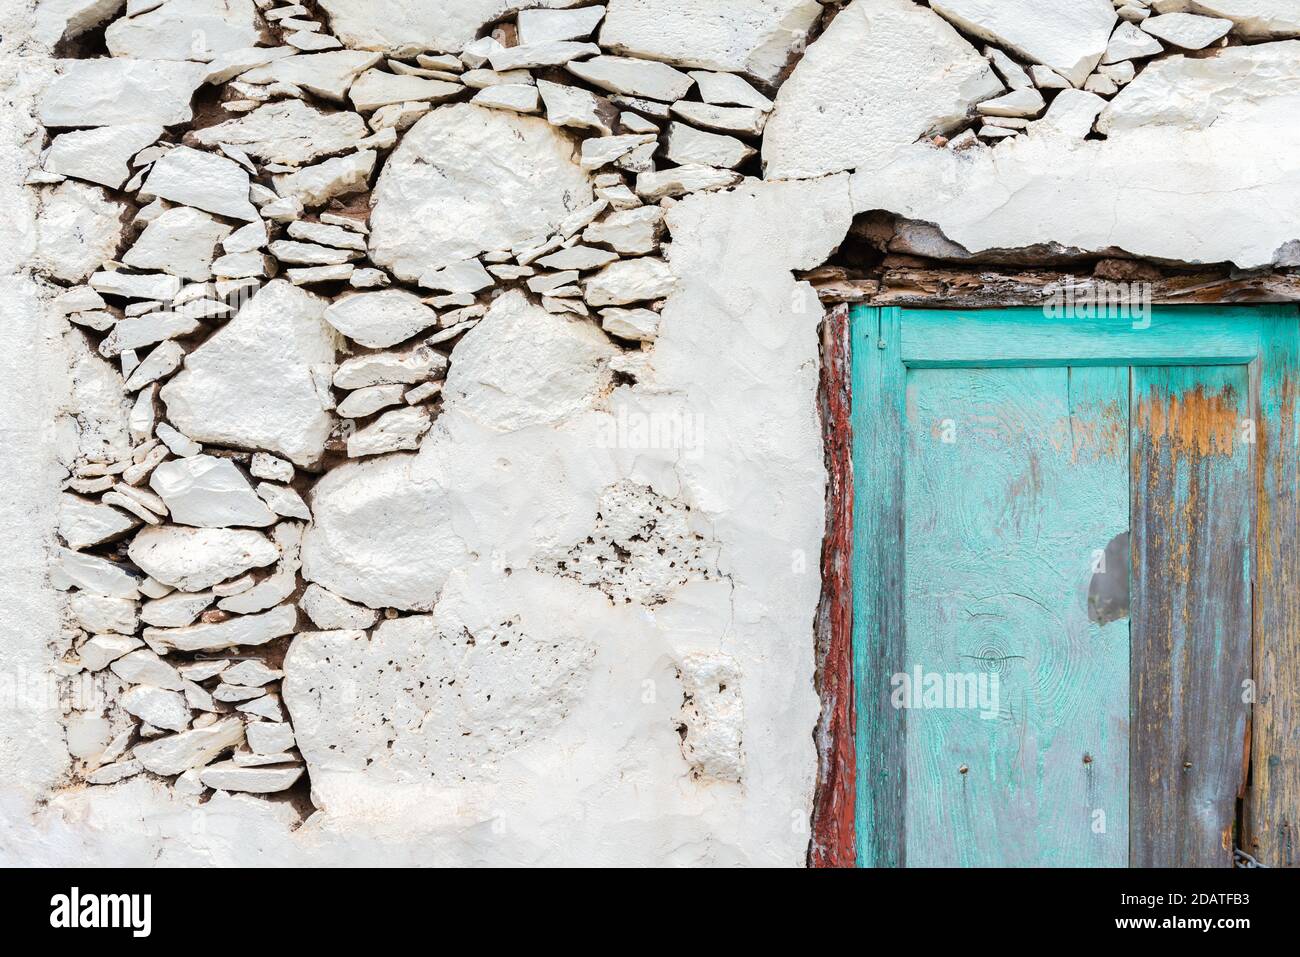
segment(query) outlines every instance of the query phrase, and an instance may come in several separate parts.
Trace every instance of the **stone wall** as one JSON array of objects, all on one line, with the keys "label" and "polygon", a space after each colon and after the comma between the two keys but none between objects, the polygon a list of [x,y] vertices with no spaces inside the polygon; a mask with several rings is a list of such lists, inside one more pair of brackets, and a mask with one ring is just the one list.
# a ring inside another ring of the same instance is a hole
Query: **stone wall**
[{"label": "stone wall", "polygon": [[5,122],[3,183],[15,226],[0,249],[13,395],[4,406],[12,499],[7,515],[0,859],[29,862],[803,864],[817,775],[815,649],[825,476],[817,401],[821,300],[862,264],[845,251],[886,215],[881,250],[944,261],[1153,262],[1282,274],[1297,261],[1300,20],[1283,0],[855,0],[847,4],[798,0],[325,0],[297,5],[251,0],[8,0],[0,65],[15,108]]}]

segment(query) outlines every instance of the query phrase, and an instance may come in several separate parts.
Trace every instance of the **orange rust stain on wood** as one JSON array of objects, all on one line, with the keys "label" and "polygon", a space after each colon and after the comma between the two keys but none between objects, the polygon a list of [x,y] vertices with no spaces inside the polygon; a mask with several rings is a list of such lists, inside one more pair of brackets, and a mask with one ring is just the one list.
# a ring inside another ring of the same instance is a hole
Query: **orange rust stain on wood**
[{"label": "orange rust stain on wood", "polygon": [[1088,461],[1103,458],[1117,459],[1127,450],[1129,425],[1127,411],[1114,402],[1109,402],[1085,415],[1075,414],[1060,418],[1052,425],[1049,439],[1055,451],[1060,452],[1069,450],[1072,463],[1078,463],[1083,453]]},{"label": "orange rust stain on wood", "polygon": [[1237,431],[1240,426],[1239,404],[1235,389],[1227,385],[1216,393],[1207,394],[1203,386],[1199,385],[1177,395],[1148,395],[1140,401],[1137,411],[1137,421],[1140,429],[1150,436],[1153,448],[1158,450],[1168,443],[1173,457],[1203,458],[1212,455],[1232,456]]}]

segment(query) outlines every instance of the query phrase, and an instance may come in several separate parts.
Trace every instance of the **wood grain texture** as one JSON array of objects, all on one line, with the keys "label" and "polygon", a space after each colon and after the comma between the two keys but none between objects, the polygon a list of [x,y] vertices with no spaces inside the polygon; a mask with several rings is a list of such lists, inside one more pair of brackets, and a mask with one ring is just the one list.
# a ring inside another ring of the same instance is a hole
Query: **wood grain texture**
[{"label": "wood grain texture", "polygon": [[[878,279],[843,280],[826,284],[826,300],[865,301],[872,306],[932,309],[1002,309],[1019,306],[1039,308],[1052,296],[1067,288],[1080,295],[1107,288],[1110,283],[1088,276],[1078,277],[1054,270],[1015,270],[1006,268],[909,265],[888,267]],[[1150,282],[1150,297],[1154,305],[1219,305],[1233,303],[1294,303],[1300,301],[1300,274],[1276,273],[1225,276],[1219,272],[1167,276]],[[871,290],[871,283],[878,283],[879,289]]]},{"label": "wood grain texture", "polygon": [[1265,324],[1265,347],[1255,370],[1256,405],[1259,411],[1258,448],[1256,453],[1254,675],[1256,690],[1251,736],[1251,784],[1245,804],[1246,833],[1244,846],[1264,864],[1274,867],[1300,867],[1300,527],[1300,498],[1297,494],[1300,456],[1300,409],[1296,404],[1300,365],[1300,329],[1294,309],[1260,310],[1260,321]]},{"label": "wood grain texture", "polygon": [[[1300,419],[1296,396],[1300,359],[1300,313],[1294,305],[1248,308],[1158,308],[1150,325],[1045,316],[1040,309],[950,314],[855,306],[852,338],[855,436],[854,443],[854,666],[858,775],[855,811],[859,864],[893,866],[926,862],[910,857],[905,814],[921,785],[919,775],[890,773],[918,743],[915,735],[880,698],[891,673],[906,669],[907,627],[902,599],[891,598],[904,580],[904,504],[911,490],[893,425],[903,422],[904,381],[920,381],[918,370],[1022,368],[1021,372],[1072,364],[1072,375],[1131,363],[1135,389],[1180,395],[1189,388],[1222,403],[1230,386],[1234,400],[1256,423],[1257,445],[1243,480],[1234,459],[1217,462],[1223,429],[1201,436],[1205,413],[1171,401],[1132,416],[1134,480],[1144,496],[1141,522],[1134,521],[1132,547],[1135,557],[1182,549],[1171,568],[1186,577],[1135,577],[1131,612],[1153,616],[1155,631],[1134,650],[1130,676],[1135,696],[1132,737],[1132,863],[1230,861],[1234,800],[1243,797],[1240,844],[1270,866],[1300,866]],[[1241,582],[1253,571],[1253,642],[1247,642],[1246,676],[1255,681],[1253,719],[1241,686],[1241,643],[1222,638],[1242,621]],[[1124,602],[1094,580],[1083,599],[1097,621],[1112,621]],[[1178,614],[1156,615],[1153,594],[1161,586],[1180,605]],[[1181,746],[1188,749],[1175,777],[1155,774]],[[1227,610],[1210,629],[1202,606],[1209,595]],[[1193,301],[1213,287],[1187,279],[1182,288]],[[1248,516],[1246,551],[1239,547],[1243,502]],[[1201,714],[1197,721],[1176,722],[1168,709]],[[1187,698],[1218,699],[1218,715]],[[1249,301],[1252,279],[1229,284]],[[1167,445],[1172,458],[1162,477],[1158,459]],[[1166,485],[1164,528],[1159,517],[1161,481]],[[1231,548],[1204,544],[1224,541],[1227,529],[1235,534]],[[1227,493],[1229,507],[1208,504]]]},{"label": "wood grain texture", "polygon": [[1232,867],[1236,802],[1242,783],[1249,703],[1243,700],[1243,683],[1251,677],[1251,514],[1254,503],[1253,444],[1244,440],[1243,422],[1253,418],[1247,366],[1140,367],[1133,370],[1131,447],[1133,484],[1132,655],[1133,722],[1130,798],[1131,864],[1144,867]]},{"label": "wood grain texture", "polygon": [[906,728],[902,713],[890,706],[890,677],[902,668],[904,657],[903,572],[903,470],[904,370],[900,350],[900,311],[857,308],[851,310],[851,337],[853,353],[853,462],[856,490],[853,513],[854,587],[853,642],[857,770],[855,815],[858,865],[865,867],[900,867],[906,865],[904,834]]},{"label": "wood grain texture", "polygon": [[913,369],[907,377],[906,640],[908,671],[956,677],[968,687],[997,676],[997,708],[990,708],[993,685],[978,707],[949,699],[940,707],[911,708],[907,712],[907,860],[911,866],[1119,866],[1127,860],[1128,697],[1129,623],[1125,616],[1101,624],[1089,618],[1089,590],[1108,545],[1127,531],[1129,518],[1127,443],[1128,372],[1125,368]]},{"label": "wood grain texture", "polygon": [[1036,310],[1008,310],[992,314],[977,312],[908,312],[903,327],[903,360],[910,367],[1144,365],[1246,364],[1256,358],[1262,346],[1260,328],[1250,307],[1209,309],[1197,308],[1154,310],[1145,321],[1122,318],[1049,317]]},{"label": "wood grain texture", "polygon": [[823,369],[818,395],[827,470],[826,523],[821,560],[822,593],[817,620],[817,666],[815,682],[823,706],[816,732],[819,766],[807,863],[813,867],[852,867],[856,860],[854,813],[856,768],[853,717],[852,643],[852,514],[854,494],[851,456],[853,445],[849,308],[840,305],[827,311],[821,328]]}]

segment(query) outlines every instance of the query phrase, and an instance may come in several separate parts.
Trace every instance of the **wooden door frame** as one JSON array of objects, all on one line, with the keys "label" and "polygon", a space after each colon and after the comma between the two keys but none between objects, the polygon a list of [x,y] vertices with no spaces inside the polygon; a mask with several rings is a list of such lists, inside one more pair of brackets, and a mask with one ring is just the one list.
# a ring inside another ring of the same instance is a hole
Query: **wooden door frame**
[{"label": "wooden door frame", "polygon": [[[902,332],[905,315],[955,331],[964,310],[933,310],[864,306],[829,308],[822,327],[823,376],[819,393],[828,470],[826,528],[822,560],[823,595],[818,618],[817,683],[824,707],[817,734],[820,762],[808,861],[811,866],[903,866],[904,743],[899,716],[880,694],[872,714],[858,707],[859,688],[886,689],[902,653],[901,516],[903,381],[908,364],[936,366],[990,364],[961,354],[960,336],[935,341],[935,355],[906,355]],[[1300,542],[1300,407],[1296,400],[1300,385],[1285,373],[1300,367],[1300,317],[1295,306],[1224,306],[1218,307],[1164,307],[1159,315],[1177,320],[1178,330],[1126,336],[1131,319],[1097,320],[1124,349],[1087,352],[1085,325],[1074,319],[1056,323],[1022,314],[1034,327],[1003,365],[1061,362],[1164,364],[1250,363],[1253,408],[1259,410],[1256,497],[1253,507],[1254,644],[1253,663],[1256,697],[1251,724],[1252,784],[1246,799],[1246,849],[1268,866],[1300,866],[1300,746]],[[1263,309],[1287,323],[1285,336],[1265,344],[1231,328],[1221,335],[1181,336],[1197,326],[1197,313],[1213,323],[1244,315],[1259,318]],[[895,623],[874,633],[872,660],[854,661],[854,630],[872,629],[868,622]],[[893,582],[893,589],[875,587],[853,568],[863,556],[875,571],[873,581]],[[1284,426],[1275,434],[1263,426],[1272,417]],[[855,479],[872,493],[855,498]],[[880,409],[881,414],[869,420],[863,409]]]}]

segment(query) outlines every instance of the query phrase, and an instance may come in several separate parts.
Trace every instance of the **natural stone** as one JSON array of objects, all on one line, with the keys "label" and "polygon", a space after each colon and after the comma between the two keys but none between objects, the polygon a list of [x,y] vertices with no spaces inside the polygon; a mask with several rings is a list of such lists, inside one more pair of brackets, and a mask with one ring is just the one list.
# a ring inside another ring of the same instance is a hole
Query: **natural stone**
[{"label": "natural stone", "polygon": [[296,625],[296,613],[293,605],[281,605],[265,613],[240,615],[221,622],[203,623],[172,629],[146,628],[143,634],[144,641],[161,655],[172,651],[191,652],[214,652],[240,646],[257,646],[294,632]]},{"label": "natural stone", "polygon": [[377,158],[376,151],[367,149],[343,156],[331,158],[293,173],[276,175],[273,180],[277,192],[287,200],[299,205],[297,211],[286,218],[296,219],[303,206],[313,207],[322,205],[335,197],[366,190]]},{"label": "natural stone", "polygon": [[78,627],[93,633],[114,633],[128,635],[136,631],[139,623],[137,602],[132,599],[98,595],[85,591],[78,591],[69,596],[68,606]]},{"label": "natural stone", "polygon": [[1229,19],[1234,22],[1234,31],[1244,38],[1256,40],[1288,38],[1300,36],[1300,10],[1292,0],[1186,0],[1185,12]]},{"label": "natural stone", "polygon": [[[99,345],[100,355],[114,356],[168,339],[184,338],[199,331],[203,326],[199,320],[178,312],[148,312],[143,315],[119,321]],[[135,410],[148,416],[143,428],[136,429],[134,418],[130,428],[140,433],[136,438],[142,439],[153,432],[152,413],[153,405],[141,396],[136,401]]]},{"label": "natural stone", "polygon": [[538,259],[538,265],[549,269],[587,271],[600,268],[618,259],[618,255],[610,251],[577,244]]},{"label": "natural stone", "polygon": [[283,677],[283,672],[277,669],[270,668],[257,659],[244,659],[223,672],[221,676],[224,683],[254,687],[260,687]]},{"label": "natural stone", "polygon": [[545,67],[562,66],[576,59],[600,54],[600,48],[593,43],[568,41],[548,41],[534,45],[507,47],[492,51],[488,58],[492,68],[498,72]]},{"label": "natural stone", "polygon": [[290,46],[268,47],[252,46],[229,50],[219,54],[207,63],[205,82],[212,84],[224,83],[240,75],[249,73],[277,60],[295,55],[296,51]]},{"label": "natural stone", "polygon": [[115,508],[71,494],[64,493],[59,496],[59,509],[58,532],[71,549],[80,549],[90,547],[118,538],[138,525],[138,520]]},{"label": "natural stone", "polygon": [[311,516],[309,509],[299,493],[291,487],[276,486],[263,482],[258,485],[256,490],[258,495],[277,516],[310,520]]},{"label": "natural stone", "polygon": [[601,6],[588,6],[573,10],[557,10],[531,9],[521,11],[516,18],[520,45],[527,46],[550,41],[582,40],[589,37],[605,15],[605,8]]},{"label": "natural stone", "polygon": [[440,376],[446,372],[448,365],[447,358],[424,344],[403,352],[374,353],[357,356],[340,363],[333,379],[334,386],[346,389],[357,389],[372,386],[396,383],[412,384]]},{"label": "natural stone", "polygon": [[351,86],[359,75],[382,60],[381,54],[354,50],[335,50],[324,52],[289,56],[274,61],[244,74],[241,79],[249,83],[269,84],[278,83],[296,86],[327,99],[342,102]]},{"label": "natural stone", "polygon": [[337,411],[340,416],[347,418],[359,418],[368,416],[383,408],[401,403],[407,386],[401,384],[390,384],[365,387],[351,392],[339,403]]},{"label": "natural stone", "polygon": [[91,672],[102,670],[117,659],[143,644],[139,638],[133,636],[109,634],[94,635],[78,648],[78,658],[83,668]]},{"label": "natural stone", "polygon": [[705,166],[687,165],[638,174],[635,193],[648,202],[656,202],[667,197],[676,197],[690,192],[714,190],[736,185],[744,178],[736,171]]},{"label": "natural stone", "polygon": [[322,0],[320,5],[329,18],[331,31],[350,47],[363,50],[376,50],[395,56],[406,57],[427,51],[455,53],[472,44],[483,28],[511,12],[527,7],[560,7],[573,5],[577,0],[367,0],[363,4],[351,0]]},{"label": "natural stone", "polygon": [[996,47],[989,47],[984,51],[998,74],[1011,90],[1031,88],[1034,84],[1029,74],[1022,66]]},{"label": "natural stone", "polygon": [[143,769],[140,761],[133,758],[102,765],[87,774],[85,780],[89,785],[107,785],[117,783],[139,773]]},{"label": "natural stone", "polygon": [[678,101],[671,106],[671,113],[686,120],[696,126],[716,131],[737,133],[755,136],[762,132],[767,121],[769,114],[752,107],[724,107],[690,101]]},{"label": "natural stone", "polygon": [[678,165],[703,165],[718,168],[734,168],[756,154],[756,150],[735,137],[702,131],[683,123],[674,122],[669,124],[666,133],[664,155],[670,161]]},{"label": "natural stone", "polygon": [[365,72],[353,83],[348,94],[356,109],[367,112],[373,111],[387,105],[411,102],[440,102],[455,96],[465,89],[461,84],[409,75],[397,75],[379,70],[373,69]]},{"label": "natural stone", "polygon": [[742,77],[735,74],[704,71],[692,71],[688,74],[696,81],[701,100],[706,103],[727,106],[748,106],[767,112],[774,107],[773,101],[761,93]]},{"label": "natural stone", "polygon": [[207,766],[200,771],[199,777],[203,785],[221,790],[257,793],[273,793],[283,791],[293,786],[306,770],[302,767],[241,767],[233,761],[224,761]]},{"label": "natural stone", "polygon": [[694,85],[694,80],[687,74],[663,63],[635,58],[600,55],[587,60],[571,62],[565,66],[568,71],[597,87],[611,92],[671,102],[683,98]]},{"label": "natural stone", "polygon": [[141,684],[174,691],[180,691],[184,688],[183,680],[174,666],[164,661],[153,651],[146,649],[137,649],[130,652],[114,661],[111,666],[113,673],[129,684]]},{"label": "natural stone", "polygon": [[[374,191],[370,244],[372,260],[404,279],[414,282],[426,273],[495,249],[507,248],[555,228],[566,215],[592,201],[590,181],[577,163],[573,143],[541,119],[459,104],[435,109],[412,128],[388,160]],[[485,155],[494,157],[490,165],[482,162]]]},{"label": "natural stone", "polygon": [[154,123],[128,123],[68,132],[56,136],[43,157],[42,166],[46,171],[85,180],[115,189],[122,187],[131,175],[130,160],[137,153],[157,141],[162,132],[162,126]]},{"label": "natural stone", "polygon": [[51,581],[54,587],[65,590],[75,587],[97,595],[131,599],[139,598],[138,578],[125,568],[100,557],[60,547],[56,549],[50,572]]},{"label": "natural stone", "polygon": [[223,752],[241,744],[244,739],[244,722],[236,716],[220,720],[203,728],[187,731],[134,746],[133,755],[147,770],[160,775],[175,775],[190,769],[204,766]]},{"label": "natural stone", "polygon": [[618,261],[610,265],[586,281],[583,288],[583,297],[590,306],[621,305],[639,301],[661,298],[671,293],[676,285],[676,281],[667,263],[660,259],[645,257]]},{"label": "natural stone", "polygon": [[351,435],[347,442],[347,453],[349,457],[356,458],[418,448],[420,439],[432,424],[432,416],[427,408],[420,406],[406,407],[383,413],[374,422]]},{"label": "natural stone", "polygon": [[675,0],[609,0],[607,14],[598,39],[607,51],[645,57],[682,66],[744,74],[767,83],[775,82],[795,55],[802,49],[808,34],[822,11],[820,4],[811,0],[715,0],[709,3],[682,3]]},{"label": "natural stone", "polygon": [[554,126],[588,130],[604,135],[612,134],[617,111],[610,102],[588,91],[578,87],[541,80],[537,84],[539,94],[545,106],[547,121]]},{"label": "natural stone", "polygon": [[273,163],[300,165],[310,163],[321,157],[353,149],[368,133],[365,121],[356,113],[344,111],[324,112],[297,99],[287,99],[266,104],[243,116],[195,132],[190,135],[196,144],[210,146],[225,144],[237,146],[251,156]]},{"label": "natural stone", "polygon": [[[299,602],[301,608],[318,628],[323,630],[346,629],[365,629],[374,625],[378,617],[378,613],[372,609],[354,604],[313,583],[307,586]],[[253,744],[255,751],[260,749]]]},{"label": "natural stone", "polygon": [[340,265],[361,257],[358,252],[291,240],[274,240],[268,246],[268,251],[281,263],[300,265]]},{"label": "natural stone", "polygon": [[100,293],[127,298],[169,302],[179,293],[182,284],[180,278],[160,273],[136,274],[113,269],[94,273],[90,278],[90,285]]},{"label": "natural stone", "polygon": [[153,472],[149,481],[150,486],[166,503],[173,521],[182,525],[219,528],[235,526],[251,526],[264,527],[274,524],[276,516],[260,499],[244,476],[229,459],[201,454],[162,463]]},{"label": "natural stone", "polygon": [[146,624],[158,627],[182,627],[190,624],[213,602],[215,595],[210,592],[202,592],[194,593],[179,591],[147,602],[141,608],[140,617]]},{"label": "natural stone", "polygon": [[405,341],[438,321],[438,313],[423,304],[418,296],[403,290],[392,289],[369,293],[360,293],[335,300],[325,312],[325,320],[340,332],[364,346],[380,348]]},{"label": "natural stone", "polygon": [[134,537],[128,552],[132,561],[154,579],[188,592],[198,592],[255,568],[273,564],[281,554],[275,545],[260,532],[244,529],[189,528],[169,525],[144,529]]},{"label": "natural stone", "polygon": [[976,108],[979,114],[996,117],[1018,117],[1025,118],[1037,116],[1045,106],[1044,98],[1035,88],[1017,89],[999,97],[981,102]]},{"label": "natural stone", "polygon": [[1119,25],[1112,36],[1102,60],[1102,64],[1110,64],[1153,56],[1163,52],[1164,47],[1158,40],[1131,23],[1126,22]]},{"label": "natural stone", "polygon": [[619,337],[636,341],[652,341],[657,337],[660,315],[652,310],[640,308],[634,309],[608,308],[601,310],[601,325],[604,330]]},{"label": "natural stone", "polygon": [[641,255],[652,252],[659,246],[659,240],[663,230],[663,210],[657,206],[647,206],[634,209],[616,211],[586,228],[582,235],[583,241],[606,246],[623,255]]},{"label": "natural stone", "polygon": [[249,201],[249,175],[241,166],[228,158],[178,145],[168,152],[153,165],[145,181],[144,191],[149,194],[220,215],[247,221],[259,219],[257,211]]},{"label": "natural stone", "polygon": [[1049,66],[1069,79],[1077,86],[1081,85],[1100,60],[1117,17],[1111,0],[933,0],[930,7],[963,30],[1018,54],[1033,62]]},{"label": "natural stone", "polygon": [[[405,280],[415,281],[430,272],[498,248],[506,248],[553,228],[575,209],[591,202],[590,180],[577,164],[573,144],[544,121],[463,104],[436,109],[410,129],[385,166],[374,191],[374,207],[370,220],[370,257]],[[484,155],[495,156],[490,166],[481,162]]]},{"label": "natural stone", "polygon": [[40,122],[49,127],[85,127],[145,123],[167,126],[192,120],[191,96],[202,83],[205,70],[202,64],[161,60],[112,57],[55,61],[60,73],[47,88],[38,111]]},{"label": "natural stone", "polygon": [[1216,122],[1243,119],[1260,107],[1300,93],[1300,41],[1292,40],[1266,44],[1230,47],[1209,58],[1175,56],[1151,63],[1111,101],[1098,120],[1098,131],[1107,134],[1156,126],[1171,126],[1203,131]]},{"label": "natural stone", "polygon": [[232,228],[200,210],[186,206],[178,206],[163,212],[149,223],[139,238],[122,258],[124,264],[143,270],[159,270],[197,282],[207,281],[212,275],[211,268],[217,245],[231,234]]},{"label": "natural stone", "polygon": [[485,108],[502,109],[522,113],[537,113],[540,108],[540,98],[536,86],[531,84],[502,84],[489,86],[480,90],[470,101],[474,104]]},{"label": "natural stone", "polygon": [[336,334],[324,320],[326,301],[278,279],[264,286],[229,322],[186,358],[185,368],[159,391],[171,422],[196,441],[279,453],[304,468],[316,466],[334,422],[327,396],[328,383],[334,372]]},{"label": "natural stone", "polygon": [[1107,105],[1106,100],[1096,94],[1084,91],[1069,89],[1058,93],[1044,116],[1030,127],[1034,136],[1055,135],[1071,140],[1082,140],[1092,131],[1098,115]]},{"label": "natural stone", "polygon": [[111,56],[163,60],[191,60],[208,61],[222,53],[254,46],[260,41],[256,9],[253,0],[164,0],[146,12],[116,20],[105,30],[105,41]]},{"label": "natural stone", "polygon": [[[607,339],[589,324],[572,322],[549,314],[528,303],[522,292],[509,292],[495,301],[484,319],[461,339],[443,390],[444,402],[489,427],[509,432],[538,424],[553,424],[588,407],[608,380],[607,362],[614,352]],[[648,262],[667,267],[662,261],[637,259],[611,265],[587,283],[591,286],[599,277],[626,264]]]},{"label": "natural stone", "polygon": [[859,1],[846,8],[812,46],[780,90],[763,139],[764,176],[771,179],[811,176],[886,161],[894,152],[932,131],[944,133],[963,123],[974,104],[1003,92],[1003,87],[991,67],[950,25],[932,12],[908,0],[882,0],[871,4]]},{"label": "natural stone", "polygon": [[471,258],[428,270],[419,277],[419,284],[427,288],[455,294],[470,294],[492,286],[495,281],[477,258]]},{"label": "natural stone", "polygon": [[[278,571],[247,590],[236,595],[223,598],[217,603],[220,610],[245,616],[264,611],[287,600],[298,587],[296,576],[293,572]],[[300,516],[311,518],[299,496],[298,501],[302,507],[299,511]],[[295,495],[293,490],[285,490]]]},{"label": "natural stone", "polygon": [[158,728],[175,731],[181,731],[188,727],[190,722],[190,710],[183,695],[176,691],[170,691],[146,685],[139,685],[129,689],[120,696],[118,703],[123,710]]},{"label": "natural stone", "polygon": [[[302,546],[303,577],[344,598],[375,608],[392,607],[408,610],[431,610],[450,570],[466,558],[465,547],[451,525],[450,503],[437,482],[413,470],[416,456],[397,454],[338,466],[327,473],[315,486],[312,498],[314,520],[305,533]],[[402,522],[390,525],[385,516],[401,514]]]},{"label": "natural stone", "polygon": [[245,730],[249,747],[258,754],[277,754],[286,752],[296,744],[292,727],[286,722],[255,721],[249,723]]},{"label": "natural stone", "polygon": [[1180,48],[1191,50],[1200,50],[1221,39],[1231,31],[1233,24],[1232,20],[1199,16],[1191,14],[1175,12],[1151,17],[1143,21],[1140,27],[1142,31]]},{"label": "natural stone", "polygon": [[35,7],[34,36],[47,46],[54,47],[65,39],[71,39],[101,25],[121,10],[125,0],[45,0]]}]

